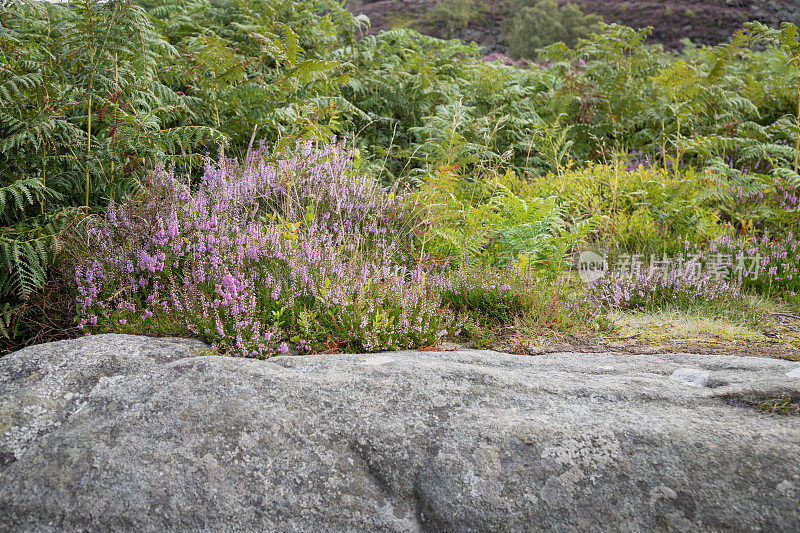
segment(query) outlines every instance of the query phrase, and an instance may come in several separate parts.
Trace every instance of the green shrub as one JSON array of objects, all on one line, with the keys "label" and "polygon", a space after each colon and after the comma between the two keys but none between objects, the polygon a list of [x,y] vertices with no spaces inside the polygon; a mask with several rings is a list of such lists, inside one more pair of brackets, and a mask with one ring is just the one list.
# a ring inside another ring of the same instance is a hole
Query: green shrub
[{"label": "green shrub", "polygon": [[719,224],[716,208],[702,202],[698,195],[711,184],[706,177],[691,170],[681,171],[677,177],[671,172],[661,169],[647,169],[642,166],[631,169],[619,160],[608,164],[589,165],[585,168],[569,170],[560,176],[550,175],[541,177],[528,187],[526,193],[538,196],[553,196],[578,219],[603,218],[596,231],[590,238],[592,244],[606,251],[627,250],[645,254],[674,253],[687,239],[692,243],[708,243],[726,230],[726,226]]},{"label": "green shrub", "polygon": [[477,18],[478,12],[475,0],[438,0],[428,13],[429,18],[433,21],[444,23],[449,36],[452,37],[459,31],[464,29],[473,21]]},{"label": "green shrub", "polygon": [[596,221],[593,217],[583,221],[567,219],[567,210],[552,197],[518,196],[498,179],[484,182],[472,182],[460,179],[445,167],[425,181],[418,193],[411,197],[419,222],[419,233],[423,249],[436,256],[450,258],[460,265],[502,266],[520,261],[549,276],[560,271],[567,250],[581,241],[594,228]]},{"label": "green shrub", "polygon": [[597,322],[600,311],[599,306],[571,298],[573,291],[562,277],[543,276],[524,264],[511,263],[501,268],[462,268],[441,277],[436,282],[441,289],[443,302],[451,308],[470,317],[472,321],[467,326],[473,337],[483,335],[483,329],[512,324],[530,329],[564,331],[575,329],[584,329]]},{"label": "green shrub", "polygon": [[504,22],[510,56],[518,58],[534,58],[537,50],[553,43],[562,42],[569,47],[574,46],[578,39],[598,30],[603,18],[597,15],[586,15],[574,4],[568,3],[561,7],[553,0],[516,0],[511,2],[511,13]]}]

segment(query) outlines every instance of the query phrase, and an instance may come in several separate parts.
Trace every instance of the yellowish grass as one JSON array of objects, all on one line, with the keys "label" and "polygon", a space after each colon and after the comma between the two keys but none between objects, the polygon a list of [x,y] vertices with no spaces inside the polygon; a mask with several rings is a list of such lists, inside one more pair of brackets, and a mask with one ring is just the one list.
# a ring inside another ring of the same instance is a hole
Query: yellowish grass
[{"label": "yellowish grass", "polygon": [[610,318],[618,328],[618,337],[624,337],[639,334],[641,339],[659,343],[669,341],[713,342],[724,343],[734,343],[742,341],[764,340],[763,332],[743,324],[737,324],[728,319],[717,317],[694,314],[688,314],[684,311],[674,311],[670,310],[647,313],[615,311],[610,314]]}]

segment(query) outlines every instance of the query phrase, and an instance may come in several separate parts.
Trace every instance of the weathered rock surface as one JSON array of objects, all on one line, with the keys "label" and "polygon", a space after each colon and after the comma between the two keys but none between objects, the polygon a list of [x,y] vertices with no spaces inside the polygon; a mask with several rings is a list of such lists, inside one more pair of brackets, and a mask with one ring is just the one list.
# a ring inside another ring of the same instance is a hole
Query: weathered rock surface
[{"label": "weathered rock surface", "polygon": [[764,359],[683,355],[550,354],[534,357],[475,351],[286,357],[263,361],[193,356],[200,343],[191,341],[108,335],[27,348],[0,360],[0,530],[31,531],[295,530],[474,531],[501,530],[749,530],[794,531],[800,523],[800,417],[769,416],[746,404],[749,399],[800,395],[800,363]]}]

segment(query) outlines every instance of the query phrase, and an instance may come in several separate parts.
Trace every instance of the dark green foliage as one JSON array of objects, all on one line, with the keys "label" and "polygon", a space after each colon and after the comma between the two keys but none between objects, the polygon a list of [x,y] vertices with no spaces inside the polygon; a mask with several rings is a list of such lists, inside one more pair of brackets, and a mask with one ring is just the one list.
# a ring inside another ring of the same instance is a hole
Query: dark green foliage
[{"label": "dark green foliage", "polygon": [[487,63],[476,59],[477,47],[464,45],[457,41],[443,41],[424,36],[409,30],[392,30],[375,37],[365,38],[355,46],[353,77],[343,95],[356,104],[363,114],[350,117],[349,129],[357,133],[360,145],[381,167],[381,178],[389,183],[401,178],[425,176],[430,168],[442,163],[459,165],[469,174],[479,162],[496,162],[512,157],[514,166],[524,166],[526,158],[536,157],[530,144],[530,134],[541,126],[542,121],[536,110],[535,72],[504,65]]},{"label": "dark green foliage", "polygon": [[328,139],[339,130],[340,114],[358,112],[353,106],[339,96],[340,89],[348,80],[347,64],[330,57],[333,50],[353,41],[364,21],[353,17],[340,4],[331,0],[297,1],[287,0],[164,0],[149,3],[157,25],[178,52],[162,67],[161,76],[191,98],[190,109],[200,123],[211,125],[228,137],[234,149],[243,152],[254,133],[268,142],[291,146],[299,139]]},{"label": "dark green foliage", "polygon": [[598,307],[588,302],[571,301],[568,295],[570,288],[565,284],[563,279],[553,280],[538,275],[532,270],[519,265],[509,265],[502,268],[466,268],[453,272],[443,285],[442,298],[449,307],[467,315],[471,319],[466,323],[465,332],[476,345],[496,346],[497,339],[492,339],[501,329],[497,326],[513,324],[513,334],[519,334],[521,330],[537,332],[548,331],[566,331],[592,323],[597,324]]},{"label": "dark green foliage", "polygon": [[5,268],[0,269],[0,295],[4,303],[3,335],[17,328],[26,302],[44,284],[49,266],[60,248],[60,231],[79,218],[77,206],[89,211],[135,187],[135,177],[171,154],[189,154],[200,141],[214,137],[215,131],[204,125],[191,125],[186,121],[187,99],[160,81],[156,73],[161,59],[176,53],[155,31],[151,20],[141,8],[128,1],[75,0],[68,8],[37,2],[5,3],[0,30],[0,227],[0,255]]},{"label": "dark green foliage", "polygon": [[[357,132],[360,145],[380,169],[382,179],[389,182],[402,178],[415,182],[440,163],[455,163],[467,175],[474,175],[477,166],[508,166],[521,175],[561,174],[571,162],[608,161],[622,152],[674,171],[682,165],[704,167],[717,159],[797,183],[794,165],[800,130],[797,125],[798,85],[793,77],[791,48],[762,36],[767,49],[753,52],[749,47],[756,39],[741,31],[728,44],[702,50],[688,45],[682,57],[645,43],[650,31],[605,24],[600,30],[570,48],[560,43],[544,48],[538,68],[523,69],[477,59],[475,47],[425,37],[408,30],[394,30],[360,41],[346,59],[353,62],[352,77],[342,94],[363,113],[343,114],[345,130]],[[779,33],[785,37],[793,26]]]}]

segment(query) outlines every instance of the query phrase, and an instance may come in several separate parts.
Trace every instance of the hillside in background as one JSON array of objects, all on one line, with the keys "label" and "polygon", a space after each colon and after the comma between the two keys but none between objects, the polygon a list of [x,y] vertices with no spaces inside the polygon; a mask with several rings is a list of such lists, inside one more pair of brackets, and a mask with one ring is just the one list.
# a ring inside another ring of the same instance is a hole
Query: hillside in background
[{"label": "hillside in background", "polygon": [[[653,26],[652,42],[662,43],[668,49],[680,49],[682,40],[687,38],[698,44],[717,44],[724,41],[746,21],[757,20],[775,28],[785,21],[800,24],[800,0],[606,0],[570,0],[586,13],[601,15],[606,23],[617,23],[636,28]],[[371,33],[393,28],[411,28],[439,38],[457,38],[482,45],[485,53],[506,52],[507,44],[502,28],[502,23],[509,13],[508,2],[504,0],[478,0],[474,2],[473,15],[465,27],[452,31],[434,7],[442,0],[356,0],[348,4],[353,13],[367,15],[372,22]],[[451,0],[454,5],[466,6],[470,4],[469,0]],[[565,4],[565,0],[559,0],[559,4]]]}]

